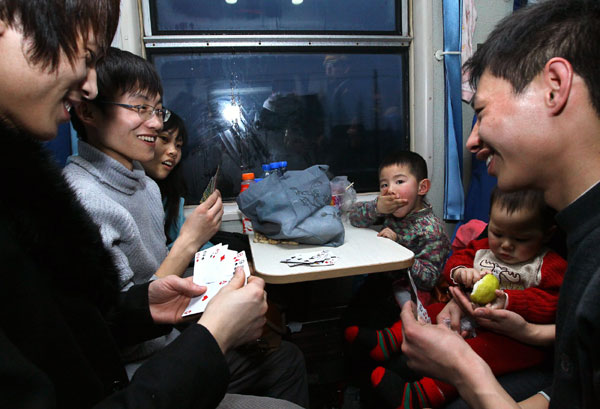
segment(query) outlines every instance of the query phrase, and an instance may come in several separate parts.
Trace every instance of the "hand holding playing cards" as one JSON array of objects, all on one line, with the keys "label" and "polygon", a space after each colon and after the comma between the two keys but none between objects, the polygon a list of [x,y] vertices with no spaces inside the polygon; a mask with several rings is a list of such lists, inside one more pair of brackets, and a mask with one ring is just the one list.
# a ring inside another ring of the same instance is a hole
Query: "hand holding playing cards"
[{"label": "hand holding playing cards", "polygon": [[425,375],[432,376],[454,384],[457,380],[462,378],[461,371],[468,370],[468,365],[464,367],[460,366],[462,362],[468,362],[467,358],[483,362],[462,337],[442,323],[435,325],[418,322],[415,318],[415,304],[411,301],[404,304],[401,314],[403,336],[402,351],[408,359],[408,366],[412,369]]},{"label": "hand holding playing cards", "polygon": [[378,214],[389,214],[393,213],[401,207],[405,206],[409,202],[405,199],[397,198],[394,194],[389,192],[386,187],[377,198],[376,210]]},{"label": "hand holding playing cards", "polygon": [[406,302],[402,309],[401,318],[403,326],[403,342],[401,348],[402,352],[408,360],[408,367],[426,376],[434,376],[438,379],[448,382],[454,385],[463,399],[472,407],[499,408],[519,408],[496,380],[488,365],[483,360],[464,340],[461,336],[443,324],[432,325],[418,322],[415,318],[415,305],[411,302]]},{"label": "hand holding playing cards", "polygon": [[152,281],[149,286],[148,295],[150,312],[155,323],[160,324],[173,324],[182,321],[182,313],[187,307],[191,298],[202,294],[206,291],[206,287],[194,284],[191,277],[185,279],[172,275],[164,278]]},{"label": "hand holding playing cards", "polygon": [[266,321],[265,315],[267,310],[266,293],[264,289],[265,282],[259,277],[250,277],[244,287],[245,277],[242,267],[238,267],[235,271],[235,275],[228,284],[221,289],[208,304],[199,322],[210,331],[224,353],[231,348],[259,339]]},{"label": "hand holding playing cards", "polygon": [[195,252],[211,238],[220,229],[223,212],[223,205],[219,191],[215,190],[208,198],[208,199],[196,207],[192,213],[187,218],[181,229],[180,236],[184,243],[189,243],[194,247],[193,251]]}]

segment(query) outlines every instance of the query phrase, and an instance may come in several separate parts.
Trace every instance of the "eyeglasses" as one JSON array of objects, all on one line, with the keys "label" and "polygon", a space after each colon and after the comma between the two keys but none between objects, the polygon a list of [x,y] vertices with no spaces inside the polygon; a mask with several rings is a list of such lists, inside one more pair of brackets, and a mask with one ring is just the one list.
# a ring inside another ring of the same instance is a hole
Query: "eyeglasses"
[{"label": "eyeglasses", "polygon": [[100,103],[115,105],[128,109],[136,111],[142,120],[147,121],[149,120],[155,115],[160,118],[163,122],[167,122],[171,115],[171,111],[165,108],[158,108],[146,104],[138,105],[133,105],[113,102],[107,101],[96,101]]}]

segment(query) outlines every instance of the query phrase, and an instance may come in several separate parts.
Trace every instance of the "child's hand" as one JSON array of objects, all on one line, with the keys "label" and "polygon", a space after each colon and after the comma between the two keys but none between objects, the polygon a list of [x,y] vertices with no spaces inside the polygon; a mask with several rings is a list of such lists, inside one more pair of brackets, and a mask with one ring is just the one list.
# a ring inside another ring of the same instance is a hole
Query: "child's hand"
[{"label": "child's hand", "polygon": [[496,290],[495,292],[497,297],[495,300],[490,303],[489,303],[485,306],[492,309],[505,309],[506,307],[507,298],[508,298],[506,293],[502,290]]},{"label": "child's hand", "polygon": [[389,193],[389,188],[384,188],[380,194],[377,199],[376,209],[377,213],[382,214],[390,214],[394,212],[401,207],[405,206],[409,202],[405,199],[401,199],[396,197],[393,193]]},{"label": "child's hand", "polygon": [[456,283],[461,284],[468,288],[472,288],[476,282],[480,280],[484,275],[484,273],[482,273],[473,268],[462,267],[455,269],[453,273],[452,278]]},{"label": "child's hand", "polygon": [[392,240],[395,241],[397,240],[397,235],[394,231],[389,228],[386,227],[378,233],[377,237],[384,237]]}]

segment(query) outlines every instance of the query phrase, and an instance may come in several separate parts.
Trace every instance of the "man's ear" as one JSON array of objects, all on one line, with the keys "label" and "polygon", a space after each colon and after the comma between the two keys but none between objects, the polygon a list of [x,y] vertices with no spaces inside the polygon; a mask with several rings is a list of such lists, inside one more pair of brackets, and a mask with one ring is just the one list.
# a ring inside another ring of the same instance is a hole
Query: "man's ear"
[{"label": "man's ear", "polygon": [[564,108],[569,98],[573,77],[573,68],[569,61],[560,57],[554,57],[547,62],[544,68],[543,73],[544,82],[546,86],[545,94],[544,96],[546,105],[551,111],[552,115],[558,115]]},{"label": "man's ear", "polygon": [[0,19],[0,36],[3,35],[6,30],[7,30],[8,26],[5,21],[4,21]]},{"label": "man's ear", "polygon": [[426,178],[420,181],[418,187],[418,195],[421,196],[425,196],[428,192],[430,190],[431,184],[430,180]]},{"label": "man's ear", "polygon": [[91,106],[91,103],[85,100],[82,100],[81,103],[77,104],[74,108],[77,116],[82,123],[86,125],[92,125],[97,117],[97,113],[94,107]]}]

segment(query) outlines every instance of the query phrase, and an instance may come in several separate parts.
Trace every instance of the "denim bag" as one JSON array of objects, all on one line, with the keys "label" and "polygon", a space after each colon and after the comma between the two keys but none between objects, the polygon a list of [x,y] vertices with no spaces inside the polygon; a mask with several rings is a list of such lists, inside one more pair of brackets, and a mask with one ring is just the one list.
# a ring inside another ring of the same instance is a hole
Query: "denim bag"
[{"label": "denim bag", "polygon": [[290,240],[305,244],[332,246],[336,247],[344,243],[344,229],[338,210],[331,205],[331,191],[329,179],[326,174],[328,166],[324,165],[315,165],[301,171],[288,171],[281,176],[275,173],[270,175],[261,181],[253,184],[246,190],[239,195],[236,201],[240,210],[251,220],[253,229],[272,239]]}]

